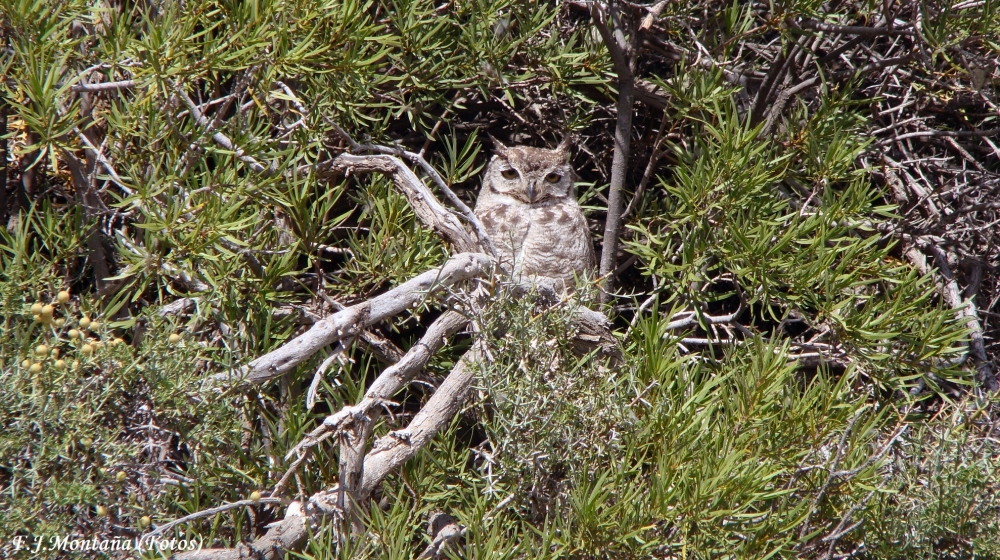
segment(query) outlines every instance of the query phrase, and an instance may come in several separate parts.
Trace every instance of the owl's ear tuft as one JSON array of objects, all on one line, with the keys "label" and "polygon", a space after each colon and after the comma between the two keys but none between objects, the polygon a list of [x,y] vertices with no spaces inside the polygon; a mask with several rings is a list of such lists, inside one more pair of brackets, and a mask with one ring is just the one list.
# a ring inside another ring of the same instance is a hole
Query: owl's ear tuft
[{"label": "owl's ear tuft", "polygon": [[510,148],[505,145],[499,140],[490,134],[487,134],[490,139],[494,145],[494,149],[495,153],[504,159],[509,159],[511,154],[510,153]]},{"label": "owl's ear tuft", "polygon": [[557,147],[556,146],[556,151],[560,152],[564,158],[567,163],[570,161],[571,157],[570,149],[573,144],[573,138],[571,134],[567,134],[561,141]]}]

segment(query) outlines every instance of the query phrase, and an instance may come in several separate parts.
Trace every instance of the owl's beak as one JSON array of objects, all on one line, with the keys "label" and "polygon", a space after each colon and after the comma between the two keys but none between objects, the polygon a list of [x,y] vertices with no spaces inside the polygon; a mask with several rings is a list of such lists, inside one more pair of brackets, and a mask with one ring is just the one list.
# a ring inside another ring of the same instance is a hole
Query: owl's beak
[{"label": "owl's beak", "polygon": [[527,188],[527,194],[529,199],[529,203],[533,203],[535,200],[536,190],[534,181],[529,181]]}]

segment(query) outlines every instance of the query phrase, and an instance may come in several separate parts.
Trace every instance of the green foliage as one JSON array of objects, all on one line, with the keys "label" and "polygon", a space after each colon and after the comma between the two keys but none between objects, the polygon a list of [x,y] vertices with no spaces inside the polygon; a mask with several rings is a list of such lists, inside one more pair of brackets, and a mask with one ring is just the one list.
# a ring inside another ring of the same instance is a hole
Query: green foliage
[{"label": "green foliage", "polygon": [[[217,391],[209,380],[232,373],[301,332],[315,315],[371,297],[443,262],[449,251],[382,176],[322,177],[311,166],[340,153],[345,143],[331,124],[342,126],[355,139],[420,150],[462,196],[488,160],[485,131],[510,128],[538,140],[568,131],[600,131],[579,146],[588,187],[581,197],[594,218],[604,216],[602,162],[610,159],[611,60],[585,17],[563,3],[484,0],[445,3],[420,0],[113,2],[2,0],[2,93],[10,114],[11,176],[37,150],[41,185],[0,233],[0,535],[125,534],[147,514],[158,524],[270,488],[289,465],[284,455],[328,414],[356,401],[385,366],[358,347],[323,381],[315,410],[306,410],[301,396],[323,356],[315,356],[279,382],[254,390]],[[366,518],[366,537],[337,542],[332,526],[317,527],[302,558],[414,558],[429,542],[425,528],[430,513],[446,510],[466,528],[464,549],[448,552],[454,558],[813,558],[835,553],[874,558],[998,557],[996,411],[971,397],[953,402],[942,386],[972,382],[958,363],[969,332],[935,296],[935,285],[903,262],[889,232],[901,217],[863,164],[873,121],[861,92],[845,85],[825,85],[814,100],[792,102],[788,124],[765,136],[739,106],[743,88],[728,82],[720,65],[691,65],[688,59],[649,78],[666,98],[666,155],[632,216],[627,247],[642,274],[628,289],[647,291],[653,305],[616,324],[626,358],[612,364],[574,352],[570,330],[577,300],[546,309],[500,285],[477,322],[490,358],[480,364],[476,397],[445,432],[382,485]],[[757,6],[733,1],[711,7],[671,1],[662,14],[666,38],[688,42],[689,22],[701,17],[713,30],[707,48],[736,61],[748,36],[792,37],[790,28],[761,22]],[[960,75],[968,72],[952,47],[981,43],[996,52],[994,3],[976,9],[931,15],[923,24],[930,55]],[[219,547],[250,540],[283,511],[235,509],[177,529]],[[462,338],[434,358],[423,381],[407,388],[374,428],[377,437],[402,428],[470,342]],[[323,447],[292,485],[306,497],[338,479],[334,449]],[[434,311],[420,307],[378,330],[406,350],[421,335]],[[735,310],[743,302],[740,331],[721,344],[709,317]],[[813,0],[773,4],[770,18],[822,15]],[[66,166],[90,156],[93,203]],[[928,404],[895,398],[923,380],[940,392]],[[132,86],[83,98],[72,87],[127,79]],[[48,320],[31,311],[66,288],[73,294]],[[95,241],[108,256],[113,278],[95,280]],[[669,328],[670,313],[693,309],[697,323],[684,330]],[[637,115],[636,155],[648,146],[649,114]],[[195,119],[185,95],[205,118]]]},{"label": "green foliage", "polygon": [[[0,443],[5,515],[0,529],[6,534],[65,535],[68,527],[97,532],[104,521],[96,515],[97,506],[107,506],[112,522],[134,528],[143,514],[164,523],[166,511],[197,510],[211,502],[239,499],[239,488],[248,481],[263,483],[267,472],[250,462],[238,467],[229,460],[241,431],[242,399],[202,392],[205,372],[231,368],[232,352],[197,341],[198,328],[186,331],[153,315],[143,317],[144,335],[128,344],[118,338],[123,332],[104,320],[90,295],[75,297],[65,304],[56,302],[56,293],[69,287],[55,263],[78,242],[48,207],[25,217],[24,228],[12,236],[0,230],[0,258],[5,272],[0,287],[0,308],[4,317],[0,333],[0,355],[4,356],[0,413],[6,427]],[[46,263],[40,250],[28,255],[16,246],[27,240],[49,239],[55,242],[45,248],[55,259]],[[38,302],[56,307],[50,321],[33,319],[31,305]],[[191,463],[166,461],[180,450]],[[179,343],[170,342],[168,334],[182,332]],[[47,347],[46,355],[37,354],[39,344]],[[85,329],[83,318],[98,322]],[[125,481],[116,480],[117,472],[125,472]]]},{"label": "green foliage", "polygon": [[1000,532],[997,491],[1000,486],[1000,472],[996,448],[988,439],[992,431],[987,414],[988,407],[971,400],[941,410],[938,422],[915,425],[906,445],[895,455],[888,480],[883,484],[889,491],[881,494],[869,504],[864,513],[863,532],[855,538],[870,543],[870,555],[881,558],[994,558],[1000,556],[1000,549],[996,537]]},{"label": "green foliage", "polygon": [[[880,194],[852,164],[863,144],[857,141],[857,116],[851,114],[849,105],[831,98],[806,127],[784,142],[771,143],[757,136],[757,131],[742,123],[731,105],[714,98],[702,105],[694,146],[687,152],[677,147],[678,164],[661,184],[667,195],[647,211],[655,217],[632,227],[639,235],[628,247],[642,259],[647,274],[654,277],[665,300],[706,310],[709,305],[736,296],[745,297],[755,316],[750,324],[767,331],[795,320],[815,332],[825,331],[834,343],[850,349],[852,364],[882,387],[898,388],[930,371],[952,382],[967,383],[969,373],[940,366],[963,351],[964,325],[955,319],[953,311],[932,303],[935,288],[928,277],[922,277],[893,256],[894,247],[876,233],[888,225],[892,209],[879,204]],[[812,194],[804,205],[788,192],[801,190],[811,184]],[[705,289],[721,283],[736,284],[734,289]]]},{"label": "green foliage", "polygon": [[488,335],[484,340],[490,360],[482,364],[481,381],[488,396],[489,439],[492,456],[487,465],[488,476],[505,478],[520,486],[537,513],[548,511],[566,490],[565,483],[575,476],[585,479],[624,451],[623,434],[631,431],[635,418],[623,396],[635,393],[617,363],[604,363],[593,356],[576,356],[572,337],[575,314],[587,301],[570,300],[551,308],[536,305],[532,296],[520,297],[504,285],[489,300],[479,315],[479,329]]}]

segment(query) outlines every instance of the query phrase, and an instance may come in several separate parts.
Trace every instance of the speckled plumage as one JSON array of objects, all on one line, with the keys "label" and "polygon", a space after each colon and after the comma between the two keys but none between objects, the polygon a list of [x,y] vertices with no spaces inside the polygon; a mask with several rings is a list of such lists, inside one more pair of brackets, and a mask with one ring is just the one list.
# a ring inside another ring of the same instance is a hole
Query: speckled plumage
[{"label": "speckled plumage", "polygon": [[575,173],[569,164],[567,147],[564,143],[554,150],[520,146],[508,147],[496,142],[496,152],[485,173],[475,212],[496,245],[501,267],[516,279],[547,284],[558,291],[573,291],[576,277],[593,279],[596,273],[596,260],[587,223],[575,195]]}]

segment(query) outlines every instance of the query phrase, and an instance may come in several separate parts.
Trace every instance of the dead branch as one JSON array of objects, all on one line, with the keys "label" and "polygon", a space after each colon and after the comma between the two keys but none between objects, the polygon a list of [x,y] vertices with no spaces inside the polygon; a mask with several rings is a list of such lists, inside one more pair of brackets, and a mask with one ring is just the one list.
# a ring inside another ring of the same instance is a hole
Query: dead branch
[{"label": "dead branch", "polygon": [[431,438],[447,424],[458,411],[470,386],[476,368],[474,364],[480,359],[481,351],[478,344],[463,355],[452,371],[427,403],[416,415],[405,429],[392,432],[376,441],[372,451],[365,457],[363,481],[359,493],[359,498],[365,500],[387,475],[412,457],[429,442]]},{"label": "dead branch", "polygon": [[[378,416],[380,407],[385,405],[390,398],[416,376],[425,367],[432,355],[442,347],[448,338],[458,332],[468,323],[468,319],[458,313],[449,311],[437,319],[428,329],[424,335],[397,363],[383,371],[366,392],[364,397],[356,405],[347,407],[325,419],[322,424],[311,432],[285,456],[286,460],[298,454],[298,459],[291,465],[271,493],[272,497],[282,493],[297,469],[311,453],[312,448],[328,438],[336,436],[349,429],[358,430],[356,424],[373,425]],[[356,465],[355,469],[359,470],[364,465]]]},{"label": "dead branch", "polygon": [[[352,173],[380,173],[390,176],[396,186],[407,199],[413,211],[422,222],[449,242],[458,250],[464,252],[480,252],[480,246],[450,211],[444,207],[418,177],[397,157],[389,155],[354,155],[346,153],[311,167],[321,176],[330,174],[345,175]],[[307,171],[311,168],[307,166],[299,171]]]},{"label": "dead branch", "polygon": [[251,383],[261,383],[285,373],[326,346],[346,337],[354,336],[377,323],[418,305],[430,297],[433,292],[439,292],[466,280],[484,275],[490,268],[491,259],[482,253],[462,253],[453,257],[441,267],[426,272],[384,294],[334,314],[315,324],[308,331],[277,349],[251,362],[248,379]]},{"label": "dead branch", "polygon": [[106,207],[97,192],[95,170],[96,158],[94,154],[86,151],[86,157],[81,161],[71,150],[63,149],[63,155],[71,174],[78,203],[83,209],[87,220],[94,223],[88,224],[89,230],[85,235],[88,252],[88,259],[95,275],[95,282],[98,292],[103,294],[108,286],[107,278],[112,277],[108,256],[104,246],[104,235],[100,224],[102,214]]},{"label": "dead branch", "polygon": [[[616,267],[618,240],[622,225],[623,193],[630,151],[633,106],[635,91],[635,67],[637,59],[640,29],[632,29],[631,40],[626,40],[621,18],[616,7],[595,1],[591,5],[591,16],[611,56],[617,77],[618,90],[617,119],[611,177],[608,198],[608,205],[600,263],[599,273],[604,279],[601,294],[601,303],[608,303],[615,283],[613,272]],[[609,16],[612,23],[609,27]]]},{"label": "dead branch", "polygon": [[287,551],[300,549],[306,544],[309,532],[306,519],[301,510],[299,503],[293,502],[286,512],[285,518],[270,528],[267,533],[249,545],[241,544],[234,548],[228,549],[205,549],[183,553],[175,557],[179,560],[243,560],[251,558],[265,560],[282,560],[286,557]]},{"label": "dead branch", "polygon": [[[963,298],[957,282],[948,263],[947,257],[941,248],[927,240],[918,239],[917,244],[919,248],[930,253],[934,256],[938,272],[942,279],[937,282],[939,292],[946,303],[954,310],[958,318],[966,321],[969,331],[968,354],[977,370],[977,381],[987,392],[996,392],[1000,386],[992,365],[986,354],[982,327],[977,308],[972,299]],[[932,273],[922,252],[915,247],[906,251],[907,260],[924,275]]]},{"label": "dead branch", "polygon": [[805,19],[797,24],[790,19],[789,23],[805,29],[844,35],[851,35],[865,37],[873,37],[899,35],[913,36],[914,32],[909,29],[878,27],[852,26],[839,25],[826,23],[811,19]]},{"label": "dead branch", "polygon": [[141,538],[145,541],[164,534],[176,526],[199,519],[212,516],[223,512],[244,507],[251,507],[260,503],[265,504],[279,504],[281,499],[275,498],[262,498],[255,501],[250,499],[242,500],[196,512],[175,520],[158,526]]},{"label": "dead branch", "polygon": [[397,146],[392,147],[372,144],[359,144],[341,127],[333,122],[328,122],[348,144],[352,151],[366,151],[399,157],[403,157],[416,164],[427,174],[438,188],[459,211],[459,215],[469,223],[475,231],[482,249],[489,254],[496,256],[496,250],[483,225],[474,213],[454,192],[447,184],[441,176],[426,160],[423,156],[423,151],[416,153],[404,150]]},{"label": "dead branch", "polygon": [[136,84],[135,80],[121,80],[121,81],[86,84],[77,84],[70,87],[71,91],[76,92],[97,92],[132,88]]},{"label": "dead branch", "polygon": [[[272,175],[277,171],[274,166],[266,167],[253,157],[247,154],[243,149],[236,146],[230,138],[221,132],[214,132],[211,137],[215,142],[227,150],[232,151],[237,159],[247,164],[253,171],[268,176]],[[188,95],[181,86],[175,86],[174,89],[181,101],[187,106],[190,113],[195,119],[197,123],[207,130],[211,130],[212,126],[210,121],[204,116],[199,108]]]},{"label": "dead branch", "polygon": [[[363,462],[363,480],[359,489],[359,498],[365,500],[387,475],[413,456],[431,440],[454,416],[463,402],[474,375],[474,363],[481,357],[478,344],[464,354],[452,371],[427,403],[404,430],[393,432],[378,440]],[[223,560],[252,557],[279,560],[288,551],[300,550],[305,544],[309,529],[318,527],[325,519],[343,520],[343,512],[337,504],[339,487],[312,495],[303,509],[296,501],[287,510],[284,520],[271,527],[267,533],[250,544],[231,549],[211,549],[178,555],[181,560]]]},{"label": "dead branch", "polygon": [[346,407],[337,413],[327,417],[321,426],[312,431],[309,435],[286,455],[287,459],[318,443],[333,433],[339,432],[361,415],[369,415],[380,407],[423,369],[433,354],[443,346],[446,339],[459,331],[468,323],[468,319],[456,312],[450,310],[433,322],[419,341],[397,363],[383,371],[366,392],[364,397],[354,406]]},{"label": "dead branch", "polygon": [[443,512],[437,512],[432,514],[428,522],[428,528],[427,533],[431,537],[432,541],[425,549],[418,558],[420,559],[441,557],[449,547],[465,534],[464,528],[460,526],[455,518]]}]

